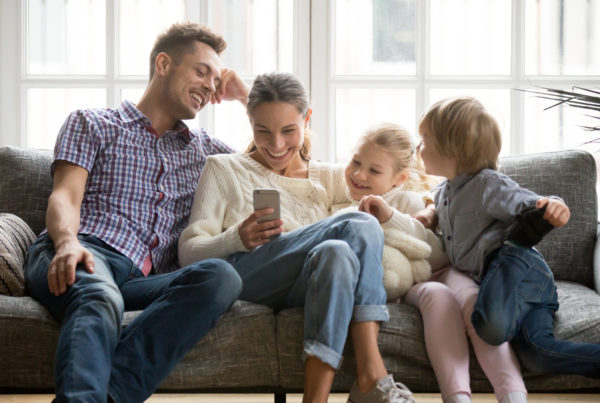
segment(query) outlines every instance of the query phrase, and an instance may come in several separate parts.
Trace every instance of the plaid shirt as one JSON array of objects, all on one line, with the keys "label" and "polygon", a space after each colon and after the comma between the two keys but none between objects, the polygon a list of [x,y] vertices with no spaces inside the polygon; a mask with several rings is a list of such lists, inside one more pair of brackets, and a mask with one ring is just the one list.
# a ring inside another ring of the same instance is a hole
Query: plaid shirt
[{"label": "plaid shirt", "polygon": [[151,122],[131,103],[125,101],[116,109],[79,110],[72,113],[61,128],[55,148],[52,175],[57,160],[65,160],[85,168],[89,173],[81,208],[81,221],[79,232],[96,236],[129,258],[141,270],[147,262],[144,274],[148,274],[150,261],[156,273],[173,271],[179,267],[177,256],[177,243],[179,235],[187,225],[196,186],[208,155],[234,152],[231,148],[218,140],[210,137],[203,131],[191,132],[183,122],[179,122],[174,131],[168,131],[159,137],[151,126]]}]

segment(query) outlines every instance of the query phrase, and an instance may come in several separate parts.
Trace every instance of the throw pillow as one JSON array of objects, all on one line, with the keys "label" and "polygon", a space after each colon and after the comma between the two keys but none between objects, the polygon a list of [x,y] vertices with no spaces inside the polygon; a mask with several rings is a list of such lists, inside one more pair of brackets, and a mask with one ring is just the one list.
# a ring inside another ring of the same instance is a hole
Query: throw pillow
[{"label": "throw pillow", "polygon": [[0,213],[0,294],[15,296],[21,296],[25,295],[25,284],[23,267],[27,250],[36,238],[30,227],[22,219],[15,215],[7,213]]}]

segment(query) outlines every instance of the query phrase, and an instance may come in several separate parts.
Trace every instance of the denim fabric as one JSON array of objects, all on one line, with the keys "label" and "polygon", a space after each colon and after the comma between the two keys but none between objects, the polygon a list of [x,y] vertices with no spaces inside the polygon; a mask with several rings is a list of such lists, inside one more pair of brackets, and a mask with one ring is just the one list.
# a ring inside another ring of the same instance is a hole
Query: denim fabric
[{"label": "denim fabric", "polygon": [[381,262],[383,243],[383,233],[376,219],[365,213],[353,212],[333,216],[313,224],[282,235],[266,244],[246,253],[236,253],[227,260],[235,267],[243,281],[243,290],[240,299],[266,305],[276,310],[294,307],[304,307],[304,357],[315,356],[335,369],[341,367],[342,353],[351,320],[360,321],[386,321],[390,319],[386,304],[386,294],[382,283],[383,273]]},{"label": "denim fabric", "polygon": [[506,242],[489,261],[489,262],[471,318],[474,327],[480,337],[489,344],[497,345],[510,340],[523,366],[532,371],[543,373],[572,373],[596,378],[600,377],[600,345],[589,343],[578,343],[555,339],[553,332],[554,315],[559,306],[556,288],[552,273],[541,254],[533,248],[525,248]]},{"label": "denim fabric", "polygon": [[[212,328],[219,316],[231,306],[241,291],[241,280],[233,268],[224,260],[212,259],[191,265],[171,273],[144,277],[130,260],[100,240],[90,235],[78,235],[81,244],[94,254],[95,270],[92,275],[79,266],[76,272],[76,282],[58,297],[50,293],[47,281],[48,267],[55,253],[53,244],[47,235],[43,235],[29,249],[25,268],[26,284],[29,294],[42,303],[62,325],[56,352],[54,373],[56,402],[107,402],[107,393],[117,402],[141,402],[148,398],[189,349]],[[143,310],[142,314],[122,330],[123,310]]]}]

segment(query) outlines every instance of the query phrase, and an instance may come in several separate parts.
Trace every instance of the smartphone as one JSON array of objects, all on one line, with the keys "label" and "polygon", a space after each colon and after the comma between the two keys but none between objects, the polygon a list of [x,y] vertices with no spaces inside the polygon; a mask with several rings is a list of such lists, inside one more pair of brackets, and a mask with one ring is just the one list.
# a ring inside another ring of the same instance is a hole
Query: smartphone
[{"label": "smartphone", "polygon": [[280,218],[280,196],[278,191],[274,189],[255,189],[253,192],[253,204],[254,210],[256,210],[270,207],[274,209],[273,213],[264,216],[259,219],[258,222],[272,221]]}]

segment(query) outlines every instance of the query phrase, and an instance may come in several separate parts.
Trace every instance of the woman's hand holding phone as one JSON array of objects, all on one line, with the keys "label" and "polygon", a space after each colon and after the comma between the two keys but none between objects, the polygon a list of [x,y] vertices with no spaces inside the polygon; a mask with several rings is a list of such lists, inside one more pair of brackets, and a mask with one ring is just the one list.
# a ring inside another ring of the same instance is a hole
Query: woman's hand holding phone
[{"label": "woman's hand holding phone", "polygon": [[246,249],[251,250],[270,241],[281,234],[283,222],[280,218],[279,199],[279,194],[276,190],[268,189],[256,189],[253,195],[254,213],[241,223],[238,230],[241,239]]}]

